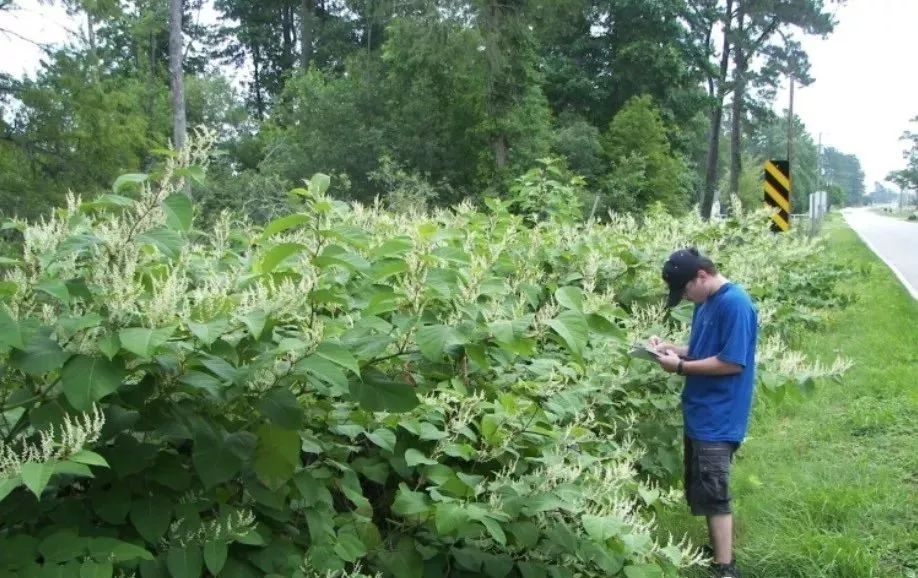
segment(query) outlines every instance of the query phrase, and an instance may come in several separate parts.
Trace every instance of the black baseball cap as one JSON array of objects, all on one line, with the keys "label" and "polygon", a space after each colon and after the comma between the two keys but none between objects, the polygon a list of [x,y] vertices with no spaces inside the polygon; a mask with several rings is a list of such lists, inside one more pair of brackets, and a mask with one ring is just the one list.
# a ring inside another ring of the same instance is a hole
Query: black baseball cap
[{"label": "black baseball cap", "polygon": [[704,259],[694,247],[677,250],[672,253],[664,265],[662,271],[662,276],[669,288],[669,294],[667,302],[667,307],[673,307],[681,301],[687,283],[696,277],[698,272],[703,266]]}]

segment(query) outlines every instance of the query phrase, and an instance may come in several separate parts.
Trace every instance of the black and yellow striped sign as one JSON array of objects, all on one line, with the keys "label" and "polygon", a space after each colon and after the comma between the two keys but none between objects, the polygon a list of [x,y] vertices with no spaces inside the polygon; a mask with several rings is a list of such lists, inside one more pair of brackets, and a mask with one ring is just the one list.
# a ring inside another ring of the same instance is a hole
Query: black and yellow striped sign
[{"label": "black and yellow striped sign", "polygon": [[788,161],[772,160],[765,163],[764,199],[766,204],[779,210],[772,217],[772,231],[788,231],[790,227],[791,204],[790,199],[791,190],[790,169]]}]

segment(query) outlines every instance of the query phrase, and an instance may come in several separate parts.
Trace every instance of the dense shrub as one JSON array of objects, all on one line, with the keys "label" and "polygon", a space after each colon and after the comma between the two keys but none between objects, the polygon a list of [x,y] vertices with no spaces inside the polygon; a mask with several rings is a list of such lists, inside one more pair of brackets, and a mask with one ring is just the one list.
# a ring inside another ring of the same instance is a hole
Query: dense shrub
[{"label": "dense shrub", "polygon": [[813,303],[771,289],[793,269],[830,293],[831,270],[819,264],[815,242],[770,234],[761,213],[708,223],[651,212],[643,222],[616,216],[603,225],[523,219],[494,199],[481,212],[465,204],[437,213],[393,213],[335,201],[326,194],[330,179],[320,174],[290,194],[294,212],[259,228],[228,213],[193,227],[194,206],[182,192],[182,175],[194,175],[206,152],[197,149],[171,162],[156,186],[138,174],[119,179],[114,193],[86,202],[75,199],[37,223],[9,222],[23,237],[0,283],[0,353],[4,361],[0,457],[0,576],[103,576],[136,573],[143,577],[360,575],[365,572],[402,576],[676,576],[677,569],[700,560],[688,544],[655,542],[652,511],[676,503],[680,493],[668,484],[678,476],[678,379],[627,355],[631,342],[652,332],[684,337],[687,307],[665,315],[658,264],[673,247],[694,242],[709,252],[759,298],[766,341],[761,355],[768,391],[782,391],[842,368],[807,367],[780,344],[786,309],[814,315]]}]

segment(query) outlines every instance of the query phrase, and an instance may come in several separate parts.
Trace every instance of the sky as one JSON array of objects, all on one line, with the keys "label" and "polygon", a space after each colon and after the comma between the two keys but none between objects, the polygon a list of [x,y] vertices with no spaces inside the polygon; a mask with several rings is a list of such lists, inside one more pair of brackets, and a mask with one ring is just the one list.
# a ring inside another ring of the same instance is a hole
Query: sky
[{"label": "sky", "polygon": [[[909,128],[909,120],[918,116],[918,68],[914,61],[918,52],[918,0],[851,0],[836,9],[836,30],[825,39],[804,36],[800,38],[811,60],[811,74],[816,80],[811,86],[795,88],[794,110],[817,141],[821,137],[822,143],[858,157],[865,172],[866,190],[871,191],[875,181],[884,181],[887,174],[904,166],[902,154],[906,144],[899,139],[906,129],[918,130],[918,122]],[[38,43],[61,43],[80,27],[58,6],[42,6],[35,0],[17,0],[20,10],[10,13],[0,13],[0,71],[16,75],[33,74],[38,69],[42,53],[38,47],[19,37],[2,31],[7,29]],[[774,103],[779,112],[787,107],[787,86]],[[212,15],[204,13],[201,18],[208,19]]]}]

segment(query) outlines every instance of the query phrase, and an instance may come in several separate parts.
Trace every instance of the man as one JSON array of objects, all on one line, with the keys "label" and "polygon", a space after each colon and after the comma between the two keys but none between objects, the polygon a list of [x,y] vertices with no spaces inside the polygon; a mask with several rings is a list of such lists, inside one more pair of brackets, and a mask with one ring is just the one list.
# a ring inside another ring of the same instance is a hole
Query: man
[{"label": "man", "polygon": [[757,314],[751,299],[742,287],[731,282],[719,273],[714,263],[692,247],[674,252],[663,266],[662,275],[669,288],[668,306],[673,307],[684,298],[695,304],[688,347],[665,343],[656,337],[650,337],[650,345],[660,352],[659,363],[664,370],[686,376],[683,393],[685,488],[686,498],[693,515],[706,516],[714,557],[714,574],[720,578],[739,578],[732,553],[733,521],[729,488],[729,474],[733,455],[746,435],[752,397],[757,333]]}]

